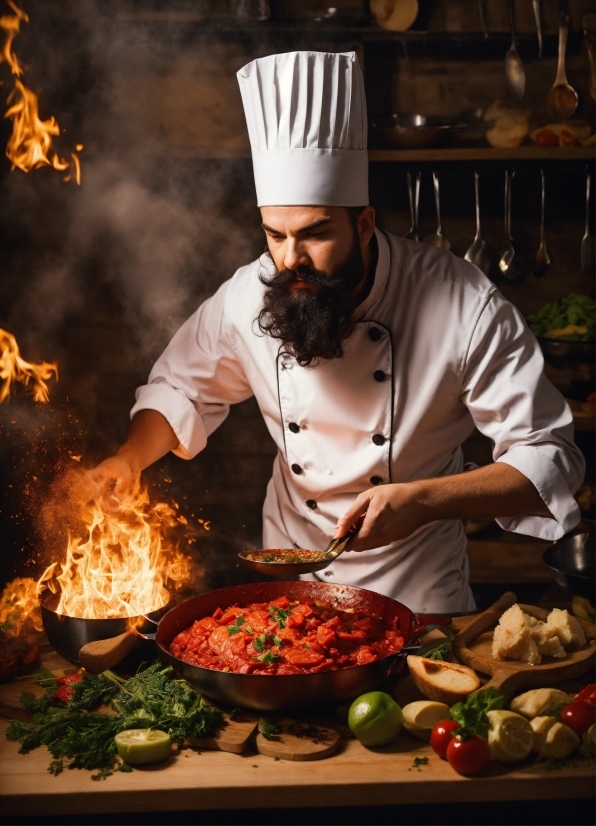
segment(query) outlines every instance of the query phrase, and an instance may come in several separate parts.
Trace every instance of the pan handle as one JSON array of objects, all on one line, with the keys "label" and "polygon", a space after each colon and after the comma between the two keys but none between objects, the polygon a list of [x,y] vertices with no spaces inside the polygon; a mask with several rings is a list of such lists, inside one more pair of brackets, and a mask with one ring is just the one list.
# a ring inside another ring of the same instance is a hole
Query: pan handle
[{"label": "pan handle", "polygon": [[451,623],[452,619],[450,616],[442,615],[427,615],[421,616],[415,615],[413,627],[410,642],[417,640],[425,632],[431,627],[447,626]]}]

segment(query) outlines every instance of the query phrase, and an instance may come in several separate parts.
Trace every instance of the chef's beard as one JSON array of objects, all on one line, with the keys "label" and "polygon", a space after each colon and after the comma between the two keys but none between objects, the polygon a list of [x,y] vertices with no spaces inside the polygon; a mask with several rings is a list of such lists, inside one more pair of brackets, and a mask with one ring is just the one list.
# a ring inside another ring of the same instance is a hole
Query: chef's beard
[{"label": "chef's beard", "polygon": [[[277,270],[271,278],[261,274],[259,279],[267,288],[264,295],[263,307],[257,319],[260,331],[282,341],[284,351],[295,357],[300,366],[310,366],[322,359],[340,358],[343,354],[343,342],[349,338],[354,329],[353,312],[355,308],[354,292],[365,275],[365,265],[357,234],[345,262],[332,273],[326,273],[303,265],[293,270]],[[314,295],[305,289],[299,289],[292,293],[288,286],[298,278],[320,288]]]}]

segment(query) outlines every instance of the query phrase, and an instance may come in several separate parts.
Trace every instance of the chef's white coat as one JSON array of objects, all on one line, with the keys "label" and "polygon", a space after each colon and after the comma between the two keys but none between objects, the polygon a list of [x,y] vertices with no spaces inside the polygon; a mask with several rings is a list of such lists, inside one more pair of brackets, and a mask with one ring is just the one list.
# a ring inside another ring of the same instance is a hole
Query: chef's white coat
[{"label": "chef's white coat", "polygon": [[[179,439],[176,455],[190,460],[206,446],[207,438],[224,420],[231,405],[254,395],[278,450],[263,509],[263,547],[324,548],[334,533],[335,523],[359,493],[382,482],[404,482],[462,472],[462,443],[476,427],[493,441],[493,459],[515,467],[535,485],[553,517],[526,515],[498,520],[502,528],[554,541],[577,524],[580,514],[572,495],[583,479],[584,460],[573,441],[572,415],[562,396],[544,376],[541,350],[520,314],[476,267],[449,253],[377,231],[378,259],[372,290],[356,312],[358,322],[342,357],[304,369],[282,351],[279,340],[261,334],[256,323],[264,291],[258,272],[273,270],[268,256],[241,268],[186,321],[154,365],[147,384],[139,389],[131,415],[149,407],[163,414]],[[417,612],[469,611],[475,607],[469,588],[465,533],[459,519],[429,523],[408,538],[371,551],[343,554],[332,566],[308,578],[361,586],[398,599]]]}]

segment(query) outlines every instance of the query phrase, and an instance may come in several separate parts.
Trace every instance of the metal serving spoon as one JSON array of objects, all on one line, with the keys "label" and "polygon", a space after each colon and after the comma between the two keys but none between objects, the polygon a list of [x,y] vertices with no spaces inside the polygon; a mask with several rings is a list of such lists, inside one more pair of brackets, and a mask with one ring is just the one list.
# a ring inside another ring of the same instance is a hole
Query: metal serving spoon
[{"label": "metal serving spoon", "polygon": [[595,266],[595,236],[591,233],[590,216],[590,202],[591,174],[586,171],[586,208],[585,231],[582,241],[581,248],[581,268],[584,273],[593,273]]},{"label": "metal serving spoon", "polygon": [[476,233],[472,244],[464,255],[464,259],[475,265],[489,278],[491,269],[491,259],[487,244],[481,237],[480,205],[479,198],[479,173],[475,171],[475,190],[476,212]]},{"label": "metal serving spoon", "polygon": [[540,0],[532,0],[533,9],[537,32],[538,46],[538,56],[540,59],[542,55],[543,43],[542,20],[541,11],[541,7]]},{"label": "metal serving spoon", "polygon": [[428,235],[423,238],[423,242],[444,250],[450,250],[452,245],[444,236],[442,232],[440,212],[440,201],[439,180],[437,175],[433,170],[433,180],[437,219],[437,228],[435,232]]},{"label": "metal serving spoon", "polygon": [[557,73],[554,83],[547,96],[547,107],[550,114],[559,121],[570,119],[578,107],[578,96],[576,92],[567,80],[565,66],[565,58],[569,24],[568,0],[560,0],[559,11],[559,36]]},{"label": "metal serving spoon", "polygon": [[524,68],[516,47],[515,16],[514,0],[508,0],[508,9],[511,32],[511,45],[505,56],[505,72],[512,94],[517,100],[521,100],[524,96],[526,84],[526,78]]},{"label": "metal serving spoon", "polygon": [[[311,573],[325,568],[341,555],[352,538],[357,532],[360,525],[352,526],[344,536],[331,540],[324,552],[298,549],[278,549],[258,551],[243,551],[238,554],[239,558],[252,569],[268,576],[278,576],[297,575]],[[284,560],[285,557],[292,554],[299,554],[304,557],[311,554],[315,557],[315,561],[294,562]],[[280,561],[272,560],[275,555],[279,556]]]},{"label": "metal serving spoon", "polygon": [[516,283],[521,281],[528,275],[527,270],[526,263],[523,259],[515,250],[513,244],[513,239],[511,233],[511,181],[516,172],[505,171],[505,204],[504,211],[505,233],[505,239],[498,264],[500,273],[504,280],[510,283]]},{"label": "metal serving spoon", "polygon": [[412,175],[408,170],[407,177],[407,183],[412,225],[409,231],[404,237],[411,240],[419,241],[418,216],[421,172],[416,173],[416,178],[414,188],[412,181]]},{"label": "metal serving spoon", "polygon": [[533,258],[531,264],[532,271],[536,277],[542,277],[546,272],[550,265],[550,258],[546,249],[545,236],[545,180],[544,171],[541,169],[541,212],[540,235],[540,246]]}]

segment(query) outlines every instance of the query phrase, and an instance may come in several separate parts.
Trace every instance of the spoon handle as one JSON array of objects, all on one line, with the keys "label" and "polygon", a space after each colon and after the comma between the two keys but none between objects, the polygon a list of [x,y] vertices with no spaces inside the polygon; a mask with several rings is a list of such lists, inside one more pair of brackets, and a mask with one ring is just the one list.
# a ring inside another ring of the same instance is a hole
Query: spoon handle
[{"label": "spoon handle", "polygon": [[590,172],[587,172],[586,177],[586,205],[585,228],[585,237],[589,236],[590,232],[590,224],[589,220],[590,208],[590,198],[591,180],[591,176]]},{"label": "spoon handle", "polygon": [[504,205],[504,212],[505,240],[507,244],[511,240],[510,221],[510,205],[511,201],[510,188],[510,175],[509,170],[505,170],[505,182]]},{"label": "spoon handle", "polygon": [[569,25],[569,13],[568,0],[560,0],[559,5],[559,32],[558,55],[558,63],[555,84],[567,84],[565,62]]},{"label": "spoon handle", "polygon": [[415,214],[413,188],[412,179],[412,175],[410,171],[407,171],[407,185],[410,209],[411,217],[411,228],[410,232],[414,240],[418,241],[417,218]]},{"label": "spoon handle", "polygon": [[439,180],[437,175],[433,170],[433,181],[435,201],[437,218],[437,234],[441,235],[442,228],[441,224],[440,207],[440,199]]},{"label": "spoon handle", "polygon": [[541,10],[540,0],[532,0],[533,9],[535,20],[537,32],[538,46],[538,57],[542,58],[543,40]]},{"label": "spoon handle", "polygon": [[359,524],[357,525],[352,525],[344,535],[331,540],[325,551],[325,559],[333,559],[343,552],[349,542],[359,529]]},{"label": "spoon handle", "polygon": [[479,190],[479,174],[476,170],[475,175],[475,191],[476,213],[476,233],[475,240],[479,239],[481,235],[480,211]]},{"label": "spoon handle", "polygon": [[541,249],[545,244],[545,178],[544,171],[545,170],[541,169],[541,216],[540,233],[540,237]]},{"label": "spoon handle", "polygon": [[416,173],[416,177],[414,191],[414,220],[415,232],[417,240],[419,236],[419,202],[421,179],[421,173],[420,171]]},{"label": "spoon handle", "polygon": [[515,18],[515,0],[508,0],[508,11],[511,33],[511,47],[516,50],[516,41]]}]

